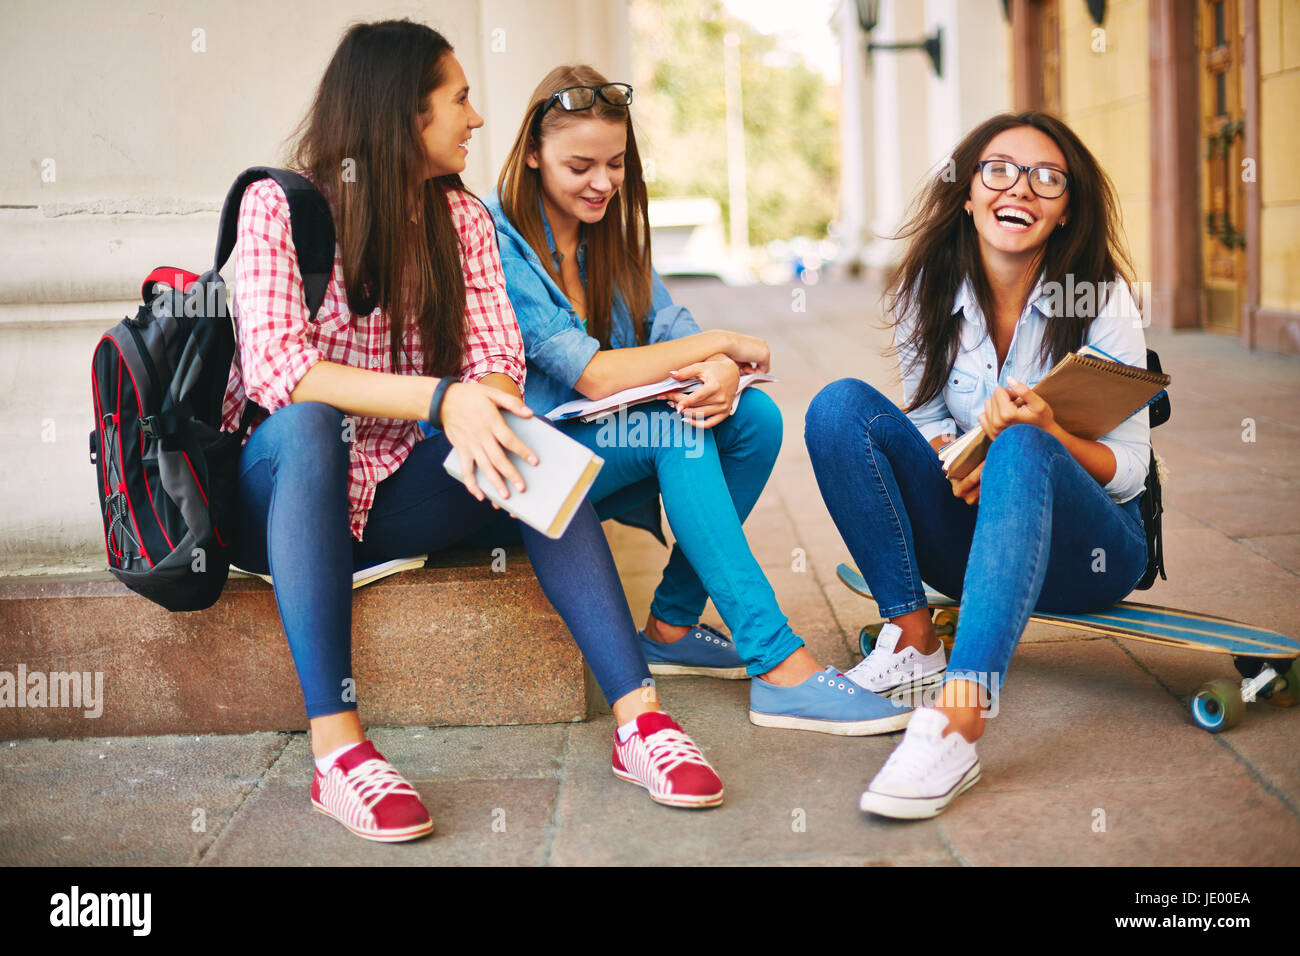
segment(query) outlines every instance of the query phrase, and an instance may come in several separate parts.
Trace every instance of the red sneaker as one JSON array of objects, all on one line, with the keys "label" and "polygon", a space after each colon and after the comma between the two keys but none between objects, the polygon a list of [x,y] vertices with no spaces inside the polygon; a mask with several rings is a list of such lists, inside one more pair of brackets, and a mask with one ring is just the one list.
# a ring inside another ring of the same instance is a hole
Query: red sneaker
[{"label": "red sneaker", "polygon": [[342,754],[325,776],[317,770],[314,775],[311,796],[313,807],[336,820],[359,837],[381,842],[400,842],[414,839],[432,832],[434,826],[429,814],[412,787],[375,748],[372,742],[367,740]]},{"label": "red sneaker", "polygon": [[692,808],[713,807],[723,802],[723,786],[716,773],[693,742],[665,712],[649,712],[637,717],[637,731],[624,743],[620,743],[616,731],[612,759],[612,772],[619,778],[646,788],[652,800],[668,806]]}]

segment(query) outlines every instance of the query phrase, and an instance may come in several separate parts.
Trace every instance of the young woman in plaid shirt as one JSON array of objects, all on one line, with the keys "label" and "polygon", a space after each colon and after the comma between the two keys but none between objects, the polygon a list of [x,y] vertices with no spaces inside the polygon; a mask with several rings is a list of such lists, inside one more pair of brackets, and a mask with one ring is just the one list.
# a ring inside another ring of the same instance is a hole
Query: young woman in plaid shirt
[{"label": "young woman in plaid shirt", "polygon": [[[490,215],[459,181],[472,132],[484,123],[469,103],[465,75],[445,37],[410,21],[388,21],[349,28],[330,63],[299,135],[292,164],[315,182],[331,205],[340,250],[317,320],[308,321],[283,190],[269,179],[248,187],[241,206],[235,269],[239,353],[226,396],[226,427],[234,429],[246,397],[271,413],[253,430],[241,454],[238,491],[241,532],[235,564],[274,576],[277,602],[304,693],[316,766],[312,804],[362,837],[384,841],[409,840],[431,832],[433,824],[415,791],[365,738],[350,688],[351,578],[354,568],[448,547],[484,526],[493,509],[471,477],[464,486],[447,475],[441,464],[451,448],[479,467],[503,496],[524,486],[506,451],[537,461],[503,422],[501,409],[526,417],[522,339],[505,290]],[[614,774],[647,788],[654,800],[674,806],[712,806],[722,801],[721,782],[690,739],[659,707],[615,567],[594,510],[585,503],[559,541],[523,527],[523,538],[542,588],[572,632],[622,726],[614,748]],[[419,425],[426,421],[442,430],[424,439]]]}]

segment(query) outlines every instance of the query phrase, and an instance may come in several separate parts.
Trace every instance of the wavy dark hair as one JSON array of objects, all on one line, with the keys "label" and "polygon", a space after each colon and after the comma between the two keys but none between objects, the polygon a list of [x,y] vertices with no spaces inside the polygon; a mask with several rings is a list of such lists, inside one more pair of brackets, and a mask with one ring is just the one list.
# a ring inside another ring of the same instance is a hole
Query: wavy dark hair
[{"label": "wavy dark hair", "polygon": [[311,107],[295,132],[289,165],[310,175],[330,204],[341,253],[348,306],[353,315],[366,315],[379,306],[390,320],[390,351],[395,367],[400,353],[414,345],[409,329],[417,328],[425,375],[445,376],[459,373],[464,351],[466,302],[459,239],[446,194],[449,189],[466,189],[457,174],[426,179],[427,159],[421,141],[421,107],[428,94],[444,82],[446,58],[454,49],[443,35],[428,27],[406,19],[353,25],[345,33],[324,74]]},{"label": "wavy dark hair", "polygon": [[611,105],[597,97],[592,108],[574,113],[558,108],[549,109],[538,123],[538,117],[552,94],[567,87],[603,85],[609,81],[590,65],[560,66],[547,74],[533,93],[514,142],[498,179],[498,190],[503,212],[541,259],[542,264],[558,287],[563,288],[558,270],[551,258],[541,211],[541,173],[527,165],[526,157],[530,148],[538,149],[547,134],[577,122],[599,120],[626,124],[625,178],[599,223],[580,225],[580,238],[587,242],[587,275],[585,283],[588,329],[604,349],[609,347],[614,296],[621,295],[632,317],[638,344],[646,343],[652,295],[650,235],[647,192],[629,108]]},{"label": "wavy dark hair", "polygon": [[[1073,275],[1076,287],[1086,281],[1103,290],[1118,278],[1131,286],[1133,266],[1122,239],[1115,186],[1090,151],[1065,123],[1047,112],[1000,113],[979,125],[955,147],[951,159],[956,177],[935,176],[917,197],[897,238],[908,240],[908,250],[887,281],[887,310],[894,324],[913,312],[918,318],[909,338],[898,345],[913,349],[916,361],[925,363],[921,381],[906,411],[916,409],[940,394],[960,345],[960,323],[951,321],[953,302],[964,280],[969,278],[987,324],[994,314],[992,291],[984,271],[977,233],[972,218],[963,211],[981,155],[993,138],[1010,129],[1029,126],[1047,135],[1062,151],[1069,176],[1065,227],[1054,229],[1039,253],[1033,269],[1043,272],[1044,281],[1065,284],[1067,275]],[[1042,341],[1041,359],[1052,363],[1081,346],[1093,315],[1051,316]],[[926,361],[937,356],[943,361]]]}]

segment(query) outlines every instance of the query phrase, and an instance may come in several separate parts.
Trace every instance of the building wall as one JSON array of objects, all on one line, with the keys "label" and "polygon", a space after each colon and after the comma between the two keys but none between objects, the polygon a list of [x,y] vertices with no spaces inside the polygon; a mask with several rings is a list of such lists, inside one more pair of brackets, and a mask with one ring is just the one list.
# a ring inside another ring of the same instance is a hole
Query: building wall
[{"label": "building wall", "polygon": [[86,438],[91,426],[89,368],[92,349],[103,331],[134,309],[143,276],[156,265],[178,265],[201,271],[211,261],[218,206],[235,174],[247,166],[280,163],[285,140],[302,117],[342,32],[351,22],[406,17],[427,23],[449,37],[470,81],[472,102],[488,123],[473,138],[465,181],[478,193],[490,191],[533,87],[555,64],[584,60],[613,76],[627,75],[629,60],[626,0],[443,0],[434,3],[411,0],[231,0],[218,6],[202,0],[105,4],[92,0],[6,0],[0,37],[0,84],[6,105],[0,119],[0,305],[0,497],[10,505],[0,515],[0,574],[71,565],[103,566],[103,544]]},{"label": "building wall", "polygon": [[1259,182],[1261,195],[1260,248],[1260,306],[1264,309],[1300,312],[1300,190],[1300,125],[1296,122],[1300,104],[1300,0],[1259,0],[1260,86],[1261,101]]},{"label": "building wall", "polygon": [[[1100,35],[1083,2],[1060,2],[1061,33],[1060,42],[1062,117],[1073,128],[1113,180],[1120,199],[1123,226],[1138,282],[1150,279],[1150,176],[1148,14],[1146,0],[1109,0]],[[1104,39],[1104,53],[1094,49]]]}]

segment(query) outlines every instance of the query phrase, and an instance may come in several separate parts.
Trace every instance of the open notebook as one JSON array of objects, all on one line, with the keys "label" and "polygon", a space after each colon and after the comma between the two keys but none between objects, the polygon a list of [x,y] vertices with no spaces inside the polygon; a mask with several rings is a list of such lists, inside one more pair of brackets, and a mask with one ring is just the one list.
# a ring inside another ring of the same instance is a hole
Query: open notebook
[{"label": "open notebook", "polygon": [[[1122,363],[1092,345],[1064,357],[1032,389],[1050,405],[1056,422],[1073,435],[1096,441],[1156,399],[1171,382],[1169,375]],[[939,451],[939,457],[949,478],[963,478],[984,460],[991,441],[979,425]]]},{"label": "open notebook", "polygon": [[[352,586],[354,590],[399,572],[424,567],[429,555],[421,555],[416,557],[395,559],[357,570],[353,574]],[[273,586],[274,582],[271,575],[246,571],[232,565],[231,570],[243,574],[260,578]]]},{"label": "open notebook", "polygon": [[[677,391],[691,393],[703,384],[699,378],[678,381],[670,376],[660,381],[619,391],[602,399],[578,399],[563,404],[551,410],[546,417],[553,422],[580,419],[585,422],[590,422],[615,412],[622,407],[653,401],[663,396]],[[733,413],[742,391],[753,384],[776,381],[775,377],[767,373],[748,373],[740,376],[732,409]]]}]

